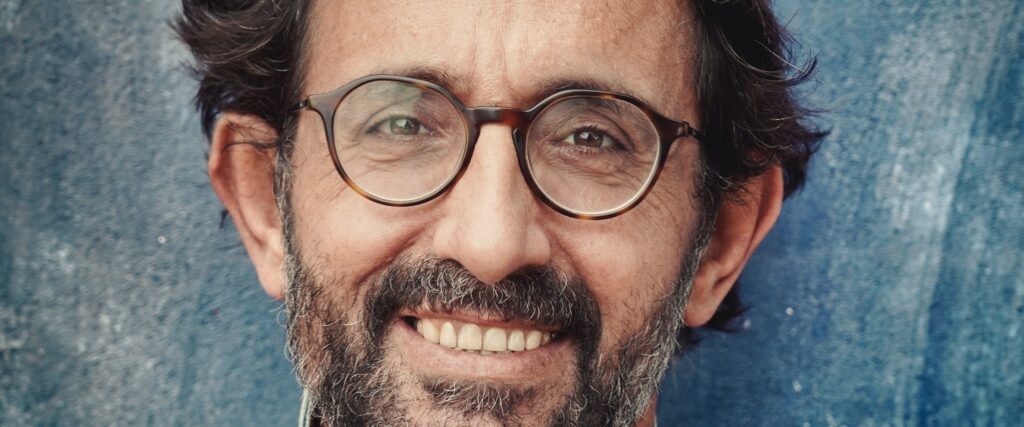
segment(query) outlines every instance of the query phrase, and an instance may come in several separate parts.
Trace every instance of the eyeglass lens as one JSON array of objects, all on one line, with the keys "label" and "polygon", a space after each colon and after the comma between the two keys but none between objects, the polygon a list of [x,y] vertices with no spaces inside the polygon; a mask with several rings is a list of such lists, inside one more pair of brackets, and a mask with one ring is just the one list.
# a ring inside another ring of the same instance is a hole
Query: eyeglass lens
[{"label": "eyeglass lens", "polygon": [[379,198],[398,203],[414,200],[439,190],[457,173],[467,149],[467,133],[461,113],[440,93],[403,82],[387,81],[373,81],[356,88],[345,97],[335,111],[334,139],[339,160],[348,178],[363,190]]},{"label": "eyeglass lens", "polygon": [[632,202],[644,189],[653,175],[658,154],[658,134],[652,123],[640,109],[625,101],[587,96],[566,98],[547,106],[535,119],[526,134],[526,150],[527,162],[536,184],[551,200],[569,210],[584,214],[595,214],[618,210]]},{"label": "eyeglass lens", "polygon": [[[461,112],[441,93],[409,83],[382,80],[369,82],[352,90],[337,107],[333,127],[335,148],[342,168],[350,181],[364,191],[379,199],[399,204],[419,199],[442,189],[457,175],[466,155],[469,143],[466,125]],[[658,134],[653,124],[639,108],[629,102],[592,96],[562,98],[549,105],[535,117],[525,135],[525,159],[535,184],[549,200],[570,211],[581,214],[596,214],[621,209],[637,198],[653,178],[658,160]]]}]

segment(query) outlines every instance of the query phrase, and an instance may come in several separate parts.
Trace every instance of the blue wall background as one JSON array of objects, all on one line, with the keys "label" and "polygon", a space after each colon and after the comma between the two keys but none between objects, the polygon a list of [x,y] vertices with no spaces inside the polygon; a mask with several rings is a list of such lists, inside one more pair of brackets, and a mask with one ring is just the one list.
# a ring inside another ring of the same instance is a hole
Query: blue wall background
[{"label": "blue wall background", "polygon": [[[777,2],[777,12],[821,63],[816,82],[807,86],[803,96],[829,112],[819,120],[833,131],[815,161],[807,189],[787,203],[781,220],[742,278],[750,308],[740,334],[711,334],[698,350],[679,360],[668,375],[658,411],[664,425],[856,425],[860,426],[1019,425],[1024,421],[1024,176],[1024,99],[1024,5],[1018,0],[936,0],[915,2],[788,0]],[[219,230],[219,204],[208,187],[204,169],[204,141],[189,101],[195,87],[179,66],[187,56],[165,25],[176,9],[167,1],[0,0],[0,323],[0,425],[216,425],[292,425],[300,395],[284,351],[281,306],[262,293],[232,226]]]}]

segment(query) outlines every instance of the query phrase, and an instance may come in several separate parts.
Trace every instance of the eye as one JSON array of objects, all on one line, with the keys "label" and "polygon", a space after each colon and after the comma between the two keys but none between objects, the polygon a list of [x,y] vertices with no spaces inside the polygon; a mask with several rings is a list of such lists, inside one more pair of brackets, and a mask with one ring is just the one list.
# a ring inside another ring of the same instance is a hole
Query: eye
[{"label": "eye", "polygon": [[396,135],[408,136],[417,135],[421,132],[422,126],[418,120],[402,116],[397,116],[389,119],[388,121],[390,133]]},{"label": "eye", "polygon": [[565,143],[583,147],[605,149],[613,148],[618,145],[614,139],[606,133],[602,131],[593,129],[582,129],[574,132],[566,137],[562,142]]}]

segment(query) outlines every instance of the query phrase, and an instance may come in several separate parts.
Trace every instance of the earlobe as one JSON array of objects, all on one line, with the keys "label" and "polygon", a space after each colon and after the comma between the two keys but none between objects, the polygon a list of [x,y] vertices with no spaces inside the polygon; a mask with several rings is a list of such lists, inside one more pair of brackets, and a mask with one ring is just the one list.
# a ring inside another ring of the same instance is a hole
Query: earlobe
[{"label": "earlobe", "polygon": [[683,320],[687,326],[696,327],[703,325],[709,321],[738,278],[747,261],[775,223],[781,209],[783,194],[783,179],[780,167],[774,167],[750,181],[739,194],[741,202],[725,201],[720,209],[710,243],[694,278],[693,289]]},{"label": "earlobe", "polygon": [[283,230],[274,192],[274,174],[276,163],[276,142],[277,134],[271,126],[258,117],[233,113],[224,113],[218,120],[212,133],[208,169],[212,187],[230,215],[244,246],[254,265],[259,279],[266,292],[274,299],[281,299],[283,294]]}]

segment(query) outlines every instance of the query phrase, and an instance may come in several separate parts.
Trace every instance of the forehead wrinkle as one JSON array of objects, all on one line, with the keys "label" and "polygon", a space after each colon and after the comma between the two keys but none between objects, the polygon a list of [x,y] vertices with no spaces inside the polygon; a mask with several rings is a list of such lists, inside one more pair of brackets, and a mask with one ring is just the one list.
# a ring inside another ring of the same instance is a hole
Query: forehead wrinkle
[{"label": "forehead wrinkle", "polygon": [[468,105],[474,106],[483,105],[496,105],[503,100],[516,100],[515,86],[510,78],[509,65],[512,61],[506,48],[506,41],[514,31],[512,23],[518,3],[513,0],[493,0],[489,2],[469,0],[478,6],[472,25],[472,41],[469,46],[468,61],[465,72],[465,82],[462,88],[452,88],[453,92]]},{"label": "forehead wrinkle", "polygon": [[[462,25],[447,28],[445,11],[437,11],[438,20],[427,22],[428,26],[415,31],[426,35],[437,33],[439,28],[473,35],[455,51],[445,52],[446,48],[425,50],[426,54],[419,57],[399,55],[393,59],[409,62],[415,60],[420,68],[434,68],[431,73],[395,71],[403,67],[388,66],[375,71],[424,77],[446,87],[469,106],[495,106],[526,108],[550,93],[550,84],[533,84],[538,80],[581,83],[574,86],[604,89],[637,97],[666,116],[678,119],[692,119],[679,114],[688,109],[679,101],[679,91],[691,84],[686,40],[691,38],[682,22],[690,21],[687,6],[670,0],[645,3],[639,6],[626,2],[611,0],[573,4],[561,3],[542,5],[506,0],[493,0],[484,5],[470,3],[451,6],[474,9]],[[322,64],[325,56],[339,55],[330,34],[349,33],[356,39],[338,46],[358,46],[372,32],[352,31],[351,25],[364,19],[356,15],[344,25],[329,16],[320,16],[315,29],[321,42],[315,48]],[[320,74],[311,89],[326,92],[348,80],[367,74],[354,72],[344,78]],[[607,73],[602,67],[630,62],[656,64],[659,69],[640,67],[617,78],[618,72]],[[643,80],[659,82],[654,85],[632,84]],[[605,55],[619,56],[615,61],[602,61]],[[316,2],[321,13],[328,2]],[[565,51],[568,45],[579,45],[572,51]],[[559,41],[559,32],[566,36]]]},{"label": "forehead wrinkle", "polygon": [[[515,21],[522,25],[549,25],[565,29],[566,39],[550,41],[564,49],[571,48],[574,52],[561,58],[554,56],[556,62],[545,71],[554,70],[553,75],[540,74],[536,80],[545,80],[546,87],[532,88],[534,92],[550,92],[551,87],[563,84],[627,94],[640,99],[666,116],[681,119],[690,106],[685,88],[692,88],[692,65],[689,60],[692,56],[692,28],[681,23],[692,21],[689,4],[682,4],[672,0],[636,3],[613,0],[599,2],[583,2],[575,5],[576,16],[567,21],[562,15],[534,16]],[[526,46],[549,41],[537,40],[536,31],[521,31]],[[530,74],[522,67],[528,67],[528,60],[510,64],[513,69],[519,68],[516,76]],[[625,68],[622,72],[601,68],[612,65]],[[656,67],[629,67],[629,63],[652,65]],[[653,85],[635,83],[644,80],[657,83]]]}]

